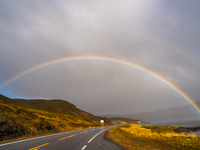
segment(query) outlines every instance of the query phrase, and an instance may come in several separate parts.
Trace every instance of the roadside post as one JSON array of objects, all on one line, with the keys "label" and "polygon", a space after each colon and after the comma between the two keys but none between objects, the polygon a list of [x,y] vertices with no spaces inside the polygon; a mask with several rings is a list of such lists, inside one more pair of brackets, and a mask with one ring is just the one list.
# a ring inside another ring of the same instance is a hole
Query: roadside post
[{"label": "roadside post", "polygon": [[33,125],[32,123],[31,128],[31,137],[32,137]]},{"label": "roadside post", "polygon": [[107,128],[107,124],[106,126],[106,139],[108,139],[108,135]]}]

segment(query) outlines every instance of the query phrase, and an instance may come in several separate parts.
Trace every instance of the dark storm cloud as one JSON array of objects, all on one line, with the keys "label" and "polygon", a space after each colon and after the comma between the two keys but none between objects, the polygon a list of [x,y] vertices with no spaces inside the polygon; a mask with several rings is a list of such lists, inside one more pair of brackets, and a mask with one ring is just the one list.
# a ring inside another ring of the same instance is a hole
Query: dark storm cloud
[{"label": "dark storm cloud", "polygon": [[[198,49],[200,45],[198,41],[200,38],[199,1],[168,0],[164,1],[154,0],[150,1],[146,0],[110,1],[64,1],[60,0],[56,1],[0,1],[0,66],[1,70],[0,79],[0,83],[3,83],[20,72],[45,62],[60,58],[81,55],[96,55],[113,57],[131,62],[145,67],[157,73],[176,85],[196,101],[199,101],[199,92],[200,86],[199,82],[200,64],[200,54]],[[59,98],[67,100],[81,108],[96,114],[113,113],[131,113],[175,106],[181,106],[187,103],[172,89],[148,74],[133,68],[116,63],[97,61],[82,61],[70,62],[46,67],[20,78],[1,89],[1,93],[12,97],[37,98]]]}]

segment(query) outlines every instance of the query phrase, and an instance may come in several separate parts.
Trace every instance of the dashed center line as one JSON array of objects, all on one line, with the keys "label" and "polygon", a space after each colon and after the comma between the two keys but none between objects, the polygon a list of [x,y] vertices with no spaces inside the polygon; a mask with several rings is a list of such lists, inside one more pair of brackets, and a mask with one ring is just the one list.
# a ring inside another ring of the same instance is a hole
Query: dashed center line
[{"label": "dashed center line", "polygon": [[39,150],[37,149],[43,146],[50,144],[48,143],[44,144],[33,148],[31,149],[28,150]]},{"label": "dashed center line", "polygon": [[82,134],[87,132],[89,131],[85,131],[83,132],[79,133]]},{"label": "dashed center line", "polygon": [[71,136],[64,137],[58,140],[64,140],[62,139],[70,138],[78,134],[73,134],[75,135],[69,135]]}]

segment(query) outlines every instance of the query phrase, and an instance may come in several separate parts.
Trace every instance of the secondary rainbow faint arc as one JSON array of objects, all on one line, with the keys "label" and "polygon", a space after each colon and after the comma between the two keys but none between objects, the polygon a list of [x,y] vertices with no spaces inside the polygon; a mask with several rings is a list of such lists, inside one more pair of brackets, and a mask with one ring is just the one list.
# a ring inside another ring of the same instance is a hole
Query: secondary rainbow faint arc
[{"label": "secondary rainbow faint arc", "polygon": [[72,61],[89,60],[95,60],[112,62],[117,63],[124,65],[129,66],[136,69],[140,70],[146,73],[151,75],[161,81],[167,85],[175,91],[191,105],[200,115],[200,108],[194,102],[191,98],[180,89],[172,83],[167,80],[161,76],[154,72],[146,68],[133,63],[127,61],[114,58],[102,56],[74,56],[72,57],[62,58],[58,59],[43,63],[39,65],[33,67],[22,72],[11,78],[3,84],[0,86],[0,90],[1,89],[15,80],[24,76],[32,72],[47,66],[54,65],[60,63],[62,63]]}]

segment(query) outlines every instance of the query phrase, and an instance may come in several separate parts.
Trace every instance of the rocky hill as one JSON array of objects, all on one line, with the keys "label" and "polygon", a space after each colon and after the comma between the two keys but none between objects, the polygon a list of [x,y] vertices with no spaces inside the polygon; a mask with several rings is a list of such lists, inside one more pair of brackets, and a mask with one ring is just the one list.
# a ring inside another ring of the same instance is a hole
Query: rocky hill
[{"label": "rocky hill", "polygon": [[94,127],[100,126],[100,118],[97,117],[87,112],[83,111],[79,109],[74,105],[68,102],[60,100],[29,100],[11,99],[0,94],[0,141],[2,141],[20,138],[30,137],[31,133],[31,127],[33,124],[33,136],[55,133],[85,128]]}]

